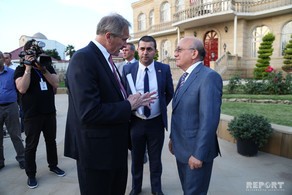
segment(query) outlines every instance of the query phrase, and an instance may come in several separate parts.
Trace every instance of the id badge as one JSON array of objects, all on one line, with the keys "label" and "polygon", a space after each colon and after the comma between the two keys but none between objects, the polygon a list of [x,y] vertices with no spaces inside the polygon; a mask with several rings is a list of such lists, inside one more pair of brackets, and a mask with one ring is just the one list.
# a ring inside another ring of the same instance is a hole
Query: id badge
[{"label": "id badge", "polygon": [[47,90],[48,90],[47,85],[45,81],[43,81],[42,77],[40,83],[40,88],[42,91]]}]

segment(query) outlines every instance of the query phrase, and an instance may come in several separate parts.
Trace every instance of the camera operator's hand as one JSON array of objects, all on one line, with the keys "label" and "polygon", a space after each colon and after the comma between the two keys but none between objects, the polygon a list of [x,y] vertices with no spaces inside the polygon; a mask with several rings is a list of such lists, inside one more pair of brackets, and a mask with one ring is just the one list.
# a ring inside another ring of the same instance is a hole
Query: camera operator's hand
[{"label": "camera operator's hand", "polygon": [[24,64],[27,68],[27,66],[32,66],[32,64],[33,64],[35,60],[35,56],[31,55],[25,55],[24,58]]},{"label": "camera operator's hand", "polygon": [[47,70],[45,66],[41,66],[38,62],[35,62],[36,68],[41,71],[42,74],[46,74],[47,72]]},{"label": "camera operator's hand", "polygon": [[146,106],[150,108],[150,103],[153,103],[154,101],[157,97],[152,96],[156,94],[156,92],[148,92],[144,94],[136,93],[138,94],[128,95],[130,96],[126,99],[130,102],[131,106],[131,110],[135,110],[141,106]]}]

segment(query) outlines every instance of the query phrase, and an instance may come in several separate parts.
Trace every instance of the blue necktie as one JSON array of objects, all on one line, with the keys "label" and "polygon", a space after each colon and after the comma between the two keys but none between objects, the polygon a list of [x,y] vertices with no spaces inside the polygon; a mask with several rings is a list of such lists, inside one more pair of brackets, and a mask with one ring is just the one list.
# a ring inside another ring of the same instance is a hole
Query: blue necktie
[{"label": "blue necktie", "polygon": [[[145,68],[144,84],[144,93],[149,92],[149,81],[148,72],[148,68]],[[144,106],[144,115],[148,118],[150,115],[150,109],[146,106]]]},{"label": "blue necktie", "polygon": [[181,77],[179,81],[179,83],[176,91],[177,91],[182,87],[185,82],[185,80],[188,74],[186,71]]}]

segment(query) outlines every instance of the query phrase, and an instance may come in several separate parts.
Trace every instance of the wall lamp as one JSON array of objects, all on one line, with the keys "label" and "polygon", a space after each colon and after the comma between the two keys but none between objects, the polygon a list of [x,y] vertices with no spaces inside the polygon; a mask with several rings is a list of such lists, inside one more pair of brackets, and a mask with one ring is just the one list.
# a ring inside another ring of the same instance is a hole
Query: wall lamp
[{"label": "wall lamp", "polygon": [[225,25],[224,29],[227,34],[228,31],[228,27],[226,26]]},{"label": "wall lamp", "polygon": [[194,31],[194,36],[197,37],[197,33],[198,32]]},{"label": "wall lamp", "polygon": [[226,51],[227,46],[225,42],[223,45],[224,52],[226,52]]}]

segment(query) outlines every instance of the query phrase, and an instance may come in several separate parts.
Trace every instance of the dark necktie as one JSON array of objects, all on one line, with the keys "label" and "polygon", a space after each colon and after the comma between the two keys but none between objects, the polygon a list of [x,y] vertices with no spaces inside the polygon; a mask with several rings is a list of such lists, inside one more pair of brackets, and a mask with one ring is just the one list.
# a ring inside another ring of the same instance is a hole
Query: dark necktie
[{"label": "dark necktie", "polygon": [[[148,72],[148,68],[145,68],[144,84],[144,93],[149,92],[149,81]],[[144,115],[148,118],[150,115],[150,109],[146,106],[144,106]]]},{"label": "dark necktie", "polygon": [[179,81],[178,88],[177,86],[177,91],[182,87],[185,82],[185,80],[188,74],[186,71],[181,77]]},{"label": "dark necktie", "polygon": [[111,54],[109,57],[109,61],[112,67],[112,69],[114,76],[116,80],[119,84],[120,89],[124,97],[124,99],[127,99],[127,94],[125,89],[122,83],[121,84],[121,79],[120,79],[116,70],[116,68],[112,59],[112,58]]}]

